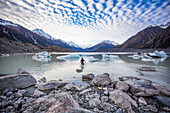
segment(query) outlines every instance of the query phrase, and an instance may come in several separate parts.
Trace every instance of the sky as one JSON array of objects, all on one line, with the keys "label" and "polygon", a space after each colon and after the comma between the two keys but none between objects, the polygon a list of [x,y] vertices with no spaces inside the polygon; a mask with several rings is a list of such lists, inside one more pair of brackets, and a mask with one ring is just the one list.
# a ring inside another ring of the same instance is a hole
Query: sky
[{"label": "sky", "polygon": [[116,42],[120,44],[122,43],[132,36],[136,34],[136,33],[150,25],[158,25],[165,24],[170,21],[170,0],[0,0],[0,18],[11,21],[15,23],[19,24],[28,29],[31,30],[38,28],[43,30],[52,36],[57,39],[61,39],[65,41],[72,41],[78,44],[83,45],[88,45],[95,44],[103,40],[111,40]]}]

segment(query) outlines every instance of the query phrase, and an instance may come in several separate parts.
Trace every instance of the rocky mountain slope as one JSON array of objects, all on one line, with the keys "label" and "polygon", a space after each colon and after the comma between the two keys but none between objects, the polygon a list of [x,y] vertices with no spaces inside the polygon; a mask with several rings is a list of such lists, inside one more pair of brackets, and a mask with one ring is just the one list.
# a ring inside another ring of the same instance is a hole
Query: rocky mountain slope
[{"label": "rocky mountain slope", "polygon": [[170,48],[170,26],[164,29],[153,38],[150,40],[144,45],[143,46],[142,48]]},{"label": "rocky mountain slope", "polygon": [[139,32],[135,35],[131,37],[126,41],[122,44],[118,46],[116,46],[116,48],[120,48],[124,49],[127,48],[125,49],[129,48],[133,48],[138,49],[143,47],[143,45],[144,45],[150,40],[156,36],[157,34],[163,30],[164,29],[158,26],[154,27],[150,26],[152,27],[147,27],[147,28]]},{"label": "rocky mountain slope", "polygon": [[10,40],[6,38],[0,38],[0,52],[1,54],[5,54],[20,53],[33,53],[42,51],[43,50],[29,43],[24,43],[16,41]]}]

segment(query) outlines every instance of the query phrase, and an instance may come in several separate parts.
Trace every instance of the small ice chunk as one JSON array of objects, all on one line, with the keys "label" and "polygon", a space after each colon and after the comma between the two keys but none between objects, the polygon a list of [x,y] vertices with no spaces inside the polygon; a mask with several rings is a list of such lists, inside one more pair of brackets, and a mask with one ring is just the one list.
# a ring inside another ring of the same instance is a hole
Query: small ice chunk
[{"label": "small ice chunk", "polygon": [[93,57],[92,56],[89,60],[89,62],[100,62],[100,60]]}]

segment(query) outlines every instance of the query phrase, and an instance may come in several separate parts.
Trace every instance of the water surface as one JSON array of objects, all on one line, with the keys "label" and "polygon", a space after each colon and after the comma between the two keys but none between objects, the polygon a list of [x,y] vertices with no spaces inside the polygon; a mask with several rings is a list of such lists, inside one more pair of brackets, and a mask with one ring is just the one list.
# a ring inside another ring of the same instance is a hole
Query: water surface
[{"label": "water surface", "polygon": [[[136,77],[148,79],[166,86],[166,88],[170,89],[170,60],[169,56],[164,62],[157,63],[159,62],[154,63],[152,62],[145,62],[141,61],[141,59],[136,60],[132,58],[128,57],[131,53],[110,53],[108,54],[118,55],[120,59],[114,59],[107,61],[103,61],[101,55],[105,53],[75,53],[73,54],[78,54],[82,56],[86,61],[86,65],[82,67],[79,60],[70,60],[64,61],[56,59],[57,56],[59,56],[67,54],[72,54],[70,53],[54,53],[53,52],[51,61],[45,62],[43,62],[32,60],[33,55],[29,54],[25,55],[17,55],[6,57],[0,57],[0,73],[2,73],[15,74],[19,68],[25,69],[26,70],[32,74],[36,79],[39,79],[46,76],[47,80],[56,80],[61,79],[67,82],[71,83],[80,84],[78,85],[87,84],[81,80],[81,75],[91,73],[96,74],[94,75],[105,73],[109,73],[112,79],[116,80],[121,76],[136,76]],[[156,72],[141,72],[145,75],[141,76],[141,73],[136,69],[141,67],[146,66],[147,66],[156,68]],[[95,58],[102,60],[99,62],[89,62],[89,60],[92,56]],[[77,73],[75,69],[83,69],[82,73]]]}]

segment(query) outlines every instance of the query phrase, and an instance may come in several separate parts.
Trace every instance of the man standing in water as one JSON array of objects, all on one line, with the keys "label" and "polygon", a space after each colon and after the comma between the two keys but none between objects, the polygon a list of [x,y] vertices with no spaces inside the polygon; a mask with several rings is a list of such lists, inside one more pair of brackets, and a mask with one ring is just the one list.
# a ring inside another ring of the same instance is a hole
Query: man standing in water
[{"label": "man standing in water", "polygon": [[85,65],[86,62],[83,58],[83,56],[80,61],[81,65]]}]

